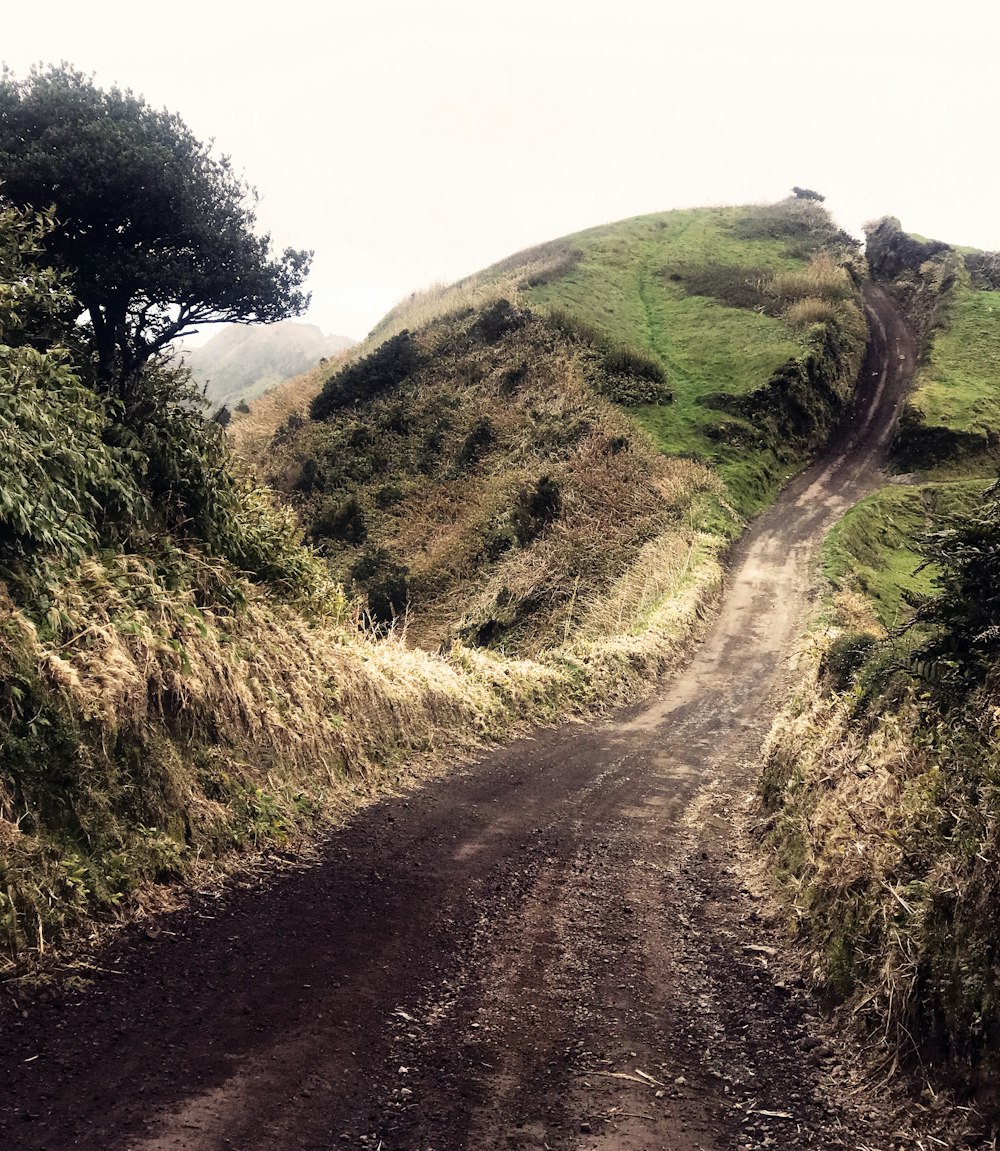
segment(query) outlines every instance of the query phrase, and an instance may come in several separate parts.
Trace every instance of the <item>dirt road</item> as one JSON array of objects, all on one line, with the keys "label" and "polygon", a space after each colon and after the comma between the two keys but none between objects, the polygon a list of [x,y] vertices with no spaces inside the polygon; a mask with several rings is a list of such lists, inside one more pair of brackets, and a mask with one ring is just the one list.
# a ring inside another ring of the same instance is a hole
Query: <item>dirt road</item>
[{"label": "dirt road", "polygon": [[325,844],[314,867],[287,870],[171,919],[155,941],[137,934],[118,943],[99,986],[85,993],[65,992],[0,1016],[0,1065],[6,1069],[0,1143],[6,1149],[192,1151],[551,1149],[714,1151],[771,1147],[920,1148],[919,1133],[864,1090],[853,1094],[851,1055],[832,1044],[806,991],[781,973],[778,929],[744,883],[734,819],[753,783],[752,755],[778,704],[785,660],[812,587],[812,560],[821,534],[848,505],[880,482],[877,472],[915,353],[912,338],[885,297],[871,290],[873,338],[859,405],[823,462],[798,478],[744,540],[718,624],[683,676],[644,706],[594,725],[570,724],[490,754],[468,770],[367,810]]}]

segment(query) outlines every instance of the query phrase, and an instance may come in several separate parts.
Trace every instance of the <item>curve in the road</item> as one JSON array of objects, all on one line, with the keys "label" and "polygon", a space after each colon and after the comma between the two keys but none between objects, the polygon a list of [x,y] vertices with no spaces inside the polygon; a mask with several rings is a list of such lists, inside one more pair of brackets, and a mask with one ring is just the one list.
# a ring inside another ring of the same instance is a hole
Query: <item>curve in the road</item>
[{"label": "curve in the road", "polygon": [[855,404],[824,458],[796,479],[742,541],[718,622],[684,674],[639,709],[594,725],[568,724],[490,754],[469,769],[367,810],[323,846],[320,861],[196,905],[155,939],[124,939],[107,959],[103,983],[85,995],[68,992],[1,1015],[0,1051],[7,1073],[0,1145],[12,1149],[315,1151],[341,1147],[409,1151],[497,1148],[715,1148],[837,1145],[838,1133],[858,1121],[831,1095],[838,1071],[823,1052],[806,993],[784,985],[767,964],[774,942],[765,912],[742,885],[731,819],[752,775],[747,761],[774,714],[785,663],[813,586],[814,553],[825,529],[856,499],[874,489],[914,356],[913,337],[888,299],[875,287],[867,292],[872,339]]}]

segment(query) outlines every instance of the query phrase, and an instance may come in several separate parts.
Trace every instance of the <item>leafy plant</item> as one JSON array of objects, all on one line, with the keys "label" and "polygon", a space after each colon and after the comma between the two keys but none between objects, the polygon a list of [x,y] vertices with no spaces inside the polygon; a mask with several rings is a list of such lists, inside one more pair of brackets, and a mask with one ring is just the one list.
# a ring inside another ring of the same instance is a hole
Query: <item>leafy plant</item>
[{"label": "leafy plant", "polygon": [[931,636],[914,654],[918,665],[929,671],[936,686],[947,695],[963,694],[991,674],[1000,658],[1000,484],[995,484],[985,495],[981,509],[961,524],[926,536],[923,546],[926,562],[936,565],[936,593],[918,605],[915,619],[931,629]]},{"label": "leafy plant", "polygon": [[388,624],[405,611],[409,595],[409,569],[399,562],[385,548],[368,548],[358,558],[350,569],[351,578],[365,588],[370,615],[376,623]]}]

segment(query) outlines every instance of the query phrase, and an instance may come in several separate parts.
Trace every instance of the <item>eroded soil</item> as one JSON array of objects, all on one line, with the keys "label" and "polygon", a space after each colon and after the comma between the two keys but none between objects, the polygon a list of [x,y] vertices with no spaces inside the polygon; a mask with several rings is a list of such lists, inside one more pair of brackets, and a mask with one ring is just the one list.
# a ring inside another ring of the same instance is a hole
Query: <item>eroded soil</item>
[{"label": "eroded soil", "polygon": [[111,1151],[249,1151],[529,1149],[724,1151],[747,1148],[920,1148],[988,1145],[960,1132],[964,1115],[954,1106],[943,1115],[872,1085],[849,1041],[834,1036],[785,954],[787,934],[755,882],[742,827],[752,794],[755,752],[787,687],[789,654],[814,584],[812,564],[821,534],[848,505],[883,481],[878,471],[915,352],[912,338],[887,299],[871,290],[873,340],[857,407],[824,460],[797,479],[742,543],[719,620],[684,674],[643,706],[595,724],[568,724],[488,755],[464,770],[368,809],[322,845],[316,861],[273,871],[163,920],[154,939],[137,930],[114,943],[93,988],[10,1002],[0,1009],[0,1064],[6,1071],[0,1123],[0,1148]]}]

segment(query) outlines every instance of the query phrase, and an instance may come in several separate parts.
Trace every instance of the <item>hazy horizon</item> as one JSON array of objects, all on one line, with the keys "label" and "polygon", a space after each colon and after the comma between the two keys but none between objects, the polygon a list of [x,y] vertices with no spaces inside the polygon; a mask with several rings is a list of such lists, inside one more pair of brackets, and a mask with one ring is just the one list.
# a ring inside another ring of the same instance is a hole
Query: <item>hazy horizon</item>
[{"label": "hazy horizon", "polygon": [[116,83],[180,114],[199,138],[210,139],[261,192],[257,219],[278,246],[315,248],[312,308],[303,319],[329,332],[361,339],[399,299],[439,281],[450,282],[533,244],[622,218],[675,208],[779,200],[796,184],[819,189],[838,223],[859,238],[863,221],[891,213],[909,230],[977,248],[1000,249],[1000,222],[995,209],[1000,164],[986,142],[999,96],[988,67],[977,65],[975,51],[994,42],[1000,15],[958,2],[944,14],[922,13],[900,3],[816,6],[773,0],[751,7],[719,2],[688,11],[653,9],[634,1],[573,6],[520,0],[482,10],[447,0],[329,5],[321,11],[292,2],[264,21],[230,5],[204,7],[187,0],[143,16],[120,0],[102,3],[101,17],[66,0],[52,0],[43,22],[26,10],[5,15],[3,60],[20,77],[36,62],[68,61],[107,88]]}]

